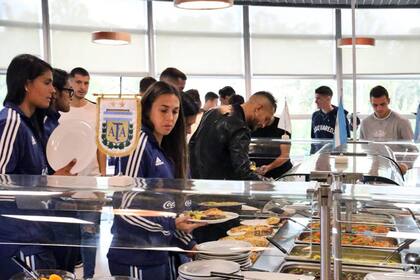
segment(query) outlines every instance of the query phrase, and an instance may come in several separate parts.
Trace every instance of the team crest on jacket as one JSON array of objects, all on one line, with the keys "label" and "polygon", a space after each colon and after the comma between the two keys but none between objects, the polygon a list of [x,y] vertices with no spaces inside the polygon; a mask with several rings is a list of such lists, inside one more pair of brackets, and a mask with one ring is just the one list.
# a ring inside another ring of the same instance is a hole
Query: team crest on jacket
[{"label": "team crest on jacket", "polygon": [[130,154],[132,150],[134,150],[137,144],[141,123],[141,111],[140,100],[136,98],[98,98],[98,110],[97,141],[99,149],[106,154],[112,156],[125,156]]}]

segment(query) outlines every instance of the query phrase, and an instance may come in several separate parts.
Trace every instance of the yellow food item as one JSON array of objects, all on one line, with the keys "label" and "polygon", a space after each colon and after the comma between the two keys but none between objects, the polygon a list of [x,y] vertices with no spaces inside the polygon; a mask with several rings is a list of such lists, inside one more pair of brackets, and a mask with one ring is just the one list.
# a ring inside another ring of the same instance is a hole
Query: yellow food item
[{"label": "yellow food item", "polygon": [[207,201],[209,202],[203,202],[202,205],[213,207],[224,206],[235,206],[241,203],[231,201],[219,202],[211,201]]},{"label": "yellow food item", "polygon": [[230,229],[230,232],[233,234],[239,234],[241,233],[246,234],[250,233],[249,234],[257,236],[266,236],[272,234],[273,230],[271,226],[265,225],[258,225],[254,226],[246,225],[242,225]]},{"label": "yellow food item", "polygon": [[[366,231],[370,231],[376,233],[388,233],[391,229],[390,227],[379,225],[359,224],[352,224],[352,231],[357,233],[361,233]],[[319,222],[315,222],[311,224],[310,223],[308,227],[315,229],[319,229],[321,227],[320,226]],[[344,230],[346,226],[347,225],[343,224],[342,223],[341,228]]]},{"label": "yellow food item", "polygon": [[263,237],[246,234],[245,235],[235,236],[229,236],[221,238],[220,240],[236,240],[245,241],[251,243],[253,246],[258,247],[267,247],[269,242]]},{"label": "yellow food item", "polygon": [[49,280],[63,280],[61,276],[56,274],[52,274],[49,276]]},{"label": "yellow food item", "polygon": [[203,211],[188,211],[183,214],[193,219],[198,220],[210,220],[221,219],[226,218],[226,217],[225,213],[221,210],[216,208],[210,208],[210,209]]},{"label": "yellow food item", "polygon": [[271,225],[275,225],[279,224],[280,220],[280,218],[278,217],[270,217],[266,219],[267,223],[267,224]]},{"label": "yellow food item", "polygon": [[[392,241],[388,240],[383,240],[381,241],[374,238],[368,236],[351,234],[343,233],[341,237],[341,243],[344,245],[357,245],[362,246],[383,247],[394,247],[397,245],[392,243]],[[321,242],[320,241],[320,232],[318,231],[316,232],[312,232],[312,242],[317,243]],[[311,242],[311,235],[307,235],[302,241],[309,242]]]}]

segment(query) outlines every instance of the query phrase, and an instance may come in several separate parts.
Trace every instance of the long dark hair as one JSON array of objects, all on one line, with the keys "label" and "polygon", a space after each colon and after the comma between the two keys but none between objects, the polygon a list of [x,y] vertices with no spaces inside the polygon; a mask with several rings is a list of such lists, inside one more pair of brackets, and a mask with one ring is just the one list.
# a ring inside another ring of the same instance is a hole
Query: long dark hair
[{"label": "long dark hair", "polygon": [[175,178],[186,178],[187,162],[187,155],[186,138],[185,125],[181,97],[178,91],[171,85],[165,82],[159,81],[150,86],[147,90],[141,101],[142,107],[142,124],[154,131],[154,126],[150,119],[150,114],[153,103],[160,96],[166,94],[174,94],[179,100],[180,106],[178,118],[172,131],[162,139],[161,147],[167,156],[172,160],[175,167]]},{"label": "long dark hair", "polygon": [[[27,83],[34,80],[48,71],[53,71],[53,68],[46,62],[33,55],[27,54],[22,54],[14,57],[7,69],[6,79],[7,87],[7,94],[4,101],[4,105],[8,102],[19,106],[23,102],[26,95],[26,91],[25,88]],[[47,112],[47,109],[37,108],[30,119],[36,131],[37,136],[42,140],[44,118]]]},{"label": "long dark hair", "polygon": [[22,54],[17,56],[12,60],[7,69],[6,79],[7,87],[7,94],[5,98],[4,103],[8,102],[12,103],[16,105],[20,105],[23,101],[25,97],[26,93],[25,87],[27,82],[35,80],[38,77],[42,75],[47,71],[53,71],[52,67],[46,62],[40,59],[35,56],[28,54]]}]

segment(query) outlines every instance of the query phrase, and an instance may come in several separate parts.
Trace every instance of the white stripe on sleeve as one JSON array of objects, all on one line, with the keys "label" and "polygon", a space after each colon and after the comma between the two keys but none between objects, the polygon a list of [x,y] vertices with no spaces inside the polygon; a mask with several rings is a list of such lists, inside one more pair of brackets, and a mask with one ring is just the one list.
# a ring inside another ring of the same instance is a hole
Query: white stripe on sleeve
[{"label": "white stripe on sleeve", "polygon": [[4,175],[6,171],[6,167],[9,162],[13,149],[13,145],[16,138],[16,135],[20,125],[20,118],[17,113],[13,110],[9,108],[6,122],[0,141],[0,173]]},{"label": "white stripe on sleeve", "polygon": [[144,137],[145,139],[146,135],[143,131],[140,135],[140,138],[137,146],[133,153],[131,153],[128,159],[126,168],[125,173],[125,175],[133,177],[137,177],[136,176],[132,176],[130,175],[131,173],[132,175],[135,164],[135,162],[133,162],[138,156],[139,153],[144,142]]}]

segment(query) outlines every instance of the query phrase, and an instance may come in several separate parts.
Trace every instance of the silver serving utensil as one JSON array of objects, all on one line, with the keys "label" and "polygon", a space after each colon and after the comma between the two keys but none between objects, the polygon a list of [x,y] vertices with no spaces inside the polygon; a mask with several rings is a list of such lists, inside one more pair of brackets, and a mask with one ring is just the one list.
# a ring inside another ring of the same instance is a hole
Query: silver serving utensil
[{"label": "silver serving utensil", "polygon": [[396,254],[400,253],[403,250],[408,248],[410,244],[416,241],[415,239],[406,239],[406,240],[402,242],[399,244],[397,249],[396,249],[383,260],[380,264],[382,265],[387,264],[392,257]]},{"label": "silver serving utensil", "polygon": [[14,255],[11,259],[24,270],[27,274],[33,278],[33,279],[38,280],[40,279],[40,275],[21,260],[15,256]]}]

